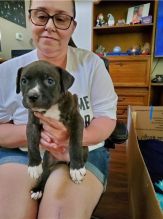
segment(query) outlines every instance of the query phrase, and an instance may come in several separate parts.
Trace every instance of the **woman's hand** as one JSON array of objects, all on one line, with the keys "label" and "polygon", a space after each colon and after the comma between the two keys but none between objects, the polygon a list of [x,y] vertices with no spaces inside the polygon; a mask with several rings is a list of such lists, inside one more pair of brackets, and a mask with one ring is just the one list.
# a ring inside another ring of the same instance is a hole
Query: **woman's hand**
[{"label": "woman's hand", "polygon": [[41,147],[48,151],[58,160],[69,161],[69,147],[68,149],[69,141],[69,133],[66,127],[60,122],[54,119],[47,117],[40,113],[35,113],[35,116],[40,119],[41,124],[42,122],[43,128],[43,129],[41,133],[41,138],[40,143]]}]

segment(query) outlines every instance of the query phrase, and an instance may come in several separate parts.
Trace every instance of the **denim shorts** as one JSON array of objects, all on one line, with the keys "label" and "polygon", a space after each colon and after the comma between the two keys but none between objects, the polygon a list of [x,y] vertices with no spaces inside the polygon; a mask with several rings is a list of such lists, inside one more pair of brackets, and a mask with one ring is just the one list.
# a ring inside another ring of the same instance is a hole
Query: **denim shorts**
[{"label": "denim shorts", "polygon": [[[86,164],[86,168],[96,176],[104,186],[104,188],[106,188],[108,175],[109,156],[109,153],[105,147],[100,147],[100,148],[93,150],[89,152],[88,159]],[[20,150],[19,148],[10,149],[8,148],[1,148],[0,146],[0,166],[1,164],[10,163],[18,163],[27,165],[28,163],[28,153]]]}]

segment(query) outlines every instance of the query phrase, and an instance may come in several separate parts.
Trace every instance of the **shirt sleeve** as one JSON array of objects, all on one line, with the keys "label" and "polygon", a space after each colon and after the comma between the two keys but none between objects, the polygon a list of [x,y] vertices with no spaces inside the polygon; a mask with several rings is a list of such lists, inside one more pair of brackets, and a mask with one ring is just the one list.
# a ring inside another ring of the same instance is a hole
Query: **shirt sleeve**
[{"label": "shirt sleeve", "polygon": [[[13,98],[8,89],[8,85],[11,81],[11,86],[12,84],[12,79],[13,78],[9,77],[8,71],[9,73],[9,69],[6,64],[7,63],[4,63],[0,65],[0,123],[5,123],[10,121],[11,119],[12,121],[12,116],[11,112],[14,107],[15,109],[14,103],[11,105],[10,103],[12,98]],[[13,92],[14,94],[14,91]]]},{"label": "shirt sleeve", "polygon": [[22,124],[26,123],[27,119],[27,112],[25,108],[23,107],[22,102],[21,95],[18,95],[16,92],[16,78],[18,66],[17,68],[13,62],[9,61],[8,61],[0,65],[0,123],[6,123],[12,120],[14,123],[15,124]]},{"label": "shirt sleeve", "polygon": [[23,55],[9,60],[1,64],[0,65],[0,123],[6,123],[10,121],[11,120],[13,120],[14,124],[26,124],[27,122],[28,112],[27,114],[27,109],[25,109],[22,103],[22,95],[16,93],[16,81],[17,73],[19,68],[28,64],[34,61],[38,60],[37,54],[37,50],[36,49],[32,51]]},{"label": "shirt sleeve", "polygon": [[109,73],[106,68],[103,60],[98,57],[96,57],[96,61],[94,65],[94,68],[91,81],[91,92],[90,97],[91,95],[92,108],[94,117],[107,116],[112,119],[116,119],[117,103],[117,95],[115,92],[113,84],[110,76]]}]

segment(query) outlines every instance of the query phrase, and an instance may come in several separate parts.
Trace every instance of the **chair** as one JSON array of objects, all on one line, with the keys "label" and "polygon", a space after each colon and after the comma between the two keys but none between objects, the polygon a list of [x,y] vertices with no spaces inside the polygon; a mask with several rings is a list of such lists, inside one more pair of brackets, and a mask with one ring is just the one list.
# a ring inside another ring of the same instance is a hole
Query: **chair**
[{"label": "chair", "polygon": [[[121,144],[125,142],[127,140],[128,136],[128,132],[126,124],[122,121],[119,121],[117,120],[116,126],[113,132],[109,137],[109,138],[105,140],[105,145],[103,145],[107,148],[115,148],[115,144]],[[100,57],[102,58],[107,69],[109,72],[109,60],[104,57]]]}]

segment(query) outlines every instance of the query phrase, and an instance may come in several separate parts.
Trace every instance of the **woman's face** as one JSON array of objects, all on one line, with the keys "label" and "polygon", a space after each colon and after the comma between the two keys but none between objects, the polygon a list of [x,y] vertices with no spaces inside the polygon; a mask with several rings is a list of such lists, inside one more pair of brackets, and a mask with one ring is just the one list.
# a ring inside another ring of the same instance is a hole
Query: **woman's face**
[{"label": "woman's face", "polygon": [[[70,27],[66,30],[62,30],[58,29],[55,27],[52,19],[49,19],[46,25],[42,26],[38,26],[34,24],[30,21],[31,23],[33,41],[34,41],[35,45],[39,50],[39,51],[45,55],[50,56],[57,52],[62,52],[67,51],[67,46],[70,38],[76,26],[76,22],[72,20]],[[73,17],[73,5],[71,0],[32,0],[31,9],[40,9],[46,12],[50,15],[52,16],[55,14],[65,14],[70,16]]]}]

